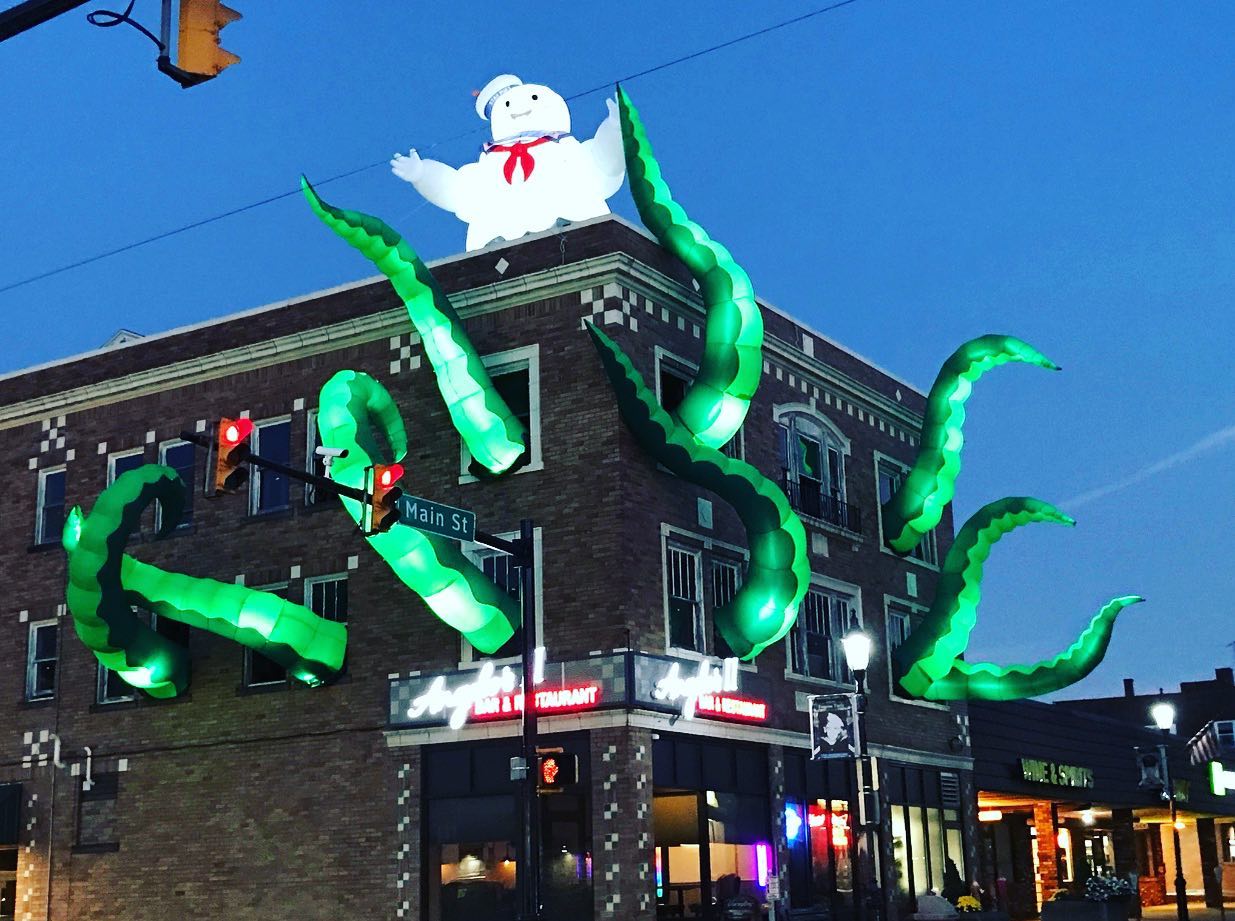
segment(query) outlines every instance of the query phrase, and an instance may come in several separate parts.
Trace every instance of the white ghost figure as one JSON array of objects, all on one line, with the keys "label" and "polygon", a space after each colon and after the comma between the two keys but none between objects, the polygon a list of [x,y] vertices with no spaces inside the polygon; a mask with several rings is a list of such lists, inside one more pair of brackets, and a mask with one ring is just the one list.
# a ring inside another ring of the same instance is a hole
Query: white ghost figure
[{"label": "white ghost figure", "polygon": [[502,75],[491,80],[476,98],[476,112],[491,123],[493,140],[483,145],[478,161],[456,169],[438,161],[421,159],[414,149],[406,156],[397,153],[391,162],[393,174],[411,183],[424,198],[468,224],[466,247],[471,252],[499,239],[509,240],[550,228],[561,221],[577,221],[610,213],[605,200],[616,193],[624,180],[624,158],[616,102],[607,99],[608,114],[591,140],[581,142],[570,135],[571,116],[564,98],[544,85],[524,84],[516,75]]}]

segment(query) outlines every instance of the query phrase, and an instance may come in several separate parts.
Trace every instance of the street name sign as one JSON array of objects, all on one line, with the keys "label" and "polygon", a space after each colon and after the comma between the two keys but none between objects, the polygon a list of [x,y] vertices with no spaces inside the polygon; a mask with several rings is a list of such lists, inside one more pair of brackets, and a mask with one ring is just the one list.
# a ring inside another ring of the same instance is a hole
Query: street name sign
[{"label": "street name sign", "polygon": [[474,512],[430,501],[420,497],[405,494],[398,499],[399,522],[422,531],[464,541],[474,541],[476,530],[476,516]]}]

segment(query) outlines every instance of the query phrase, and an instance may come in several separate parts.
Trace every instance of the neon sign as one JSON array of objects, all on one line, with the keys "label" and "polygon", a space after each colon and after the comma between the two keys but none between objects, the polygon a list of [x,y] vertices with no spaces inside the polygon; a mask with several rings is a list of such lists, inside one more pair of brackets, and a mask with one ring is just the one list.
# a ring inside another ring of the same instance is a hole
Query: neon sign
[{"label": "neon sign", "polygon": [[1235,771],[1226,770],[1220,761],[1211,761],[1209,770],[1212,793],[1217,796],[1224,796],[1228,792],[1235,792]]},{"label": "neon sign", "polygon": [[[723,693],[738,690],[738,659],[729,658],[722,661],[721,667],[717,668],[705,660],[699,662],[697,674],[682,678],[680,662],[673,662],[665,676],[656,682],[652,695],[653,699],[674,702],[681,700],[681,711],[684,718],[693,719],[698,708],[710,713],[729,715],[723,709],[725,699],[736,701],[740,698],[726,698]],[[701,707],[701,699],[705,695],[708,699],[706,705]],[[766,704],[761,717],[746,717],[761,719],[766,718]]]},{"label": "neon sign", "polygon": [[766,720],[768,716],[766,702],[740,696],[721,694],[703,694],[697,699],[696,708],[700,714],[736,719],[761,722]]}]

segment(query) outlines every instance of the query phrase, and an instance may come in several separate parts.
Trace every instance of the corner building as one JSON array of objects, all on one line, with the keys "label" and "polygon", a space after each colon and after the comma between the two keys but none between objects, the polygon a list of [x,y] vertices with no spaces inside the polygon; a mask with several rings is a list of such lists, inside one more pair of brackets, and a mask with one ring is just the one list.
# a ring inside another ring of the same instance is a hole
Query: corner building
[{"label": "corner building", "polygon": [[[881,895],[889,911],[907,917],[916,896],[940,887],[949,861],[967,881],[977,874],[972,764],[964,709],[902,700],[891,691],[888,654],[926,611],[952,530],[948,517],[915,558],[901,559],[881,548],[878,505],[915,457],[924,395],[767,304],[764,380],[732,451],[782,483],[807,527],[813,581],[792,634],[737,671],[737,689],[700,706],[693,719],[652,691],[676,667],[684,677],[725,654],[712,614],[740,586],[746,549],[739,519],[723,502],[652,463],[626,430],[583,323],[599,323],[628,353],[667,406],[678,400],[702,353],[704,316],[690,275],[642,232],[613,216],[442,261],[432,266],[504,395],[532,432],[528,466],[494,483],[472,478],[421,345],[389,283],[378,277],[150,338],[122,337],[107,348],[0,378],[0,453],[11,480],[0,501],[6,594],[0,644],[5,751],[0,761],[0,915],[24,921],[397,918],[449,921],[514,918],[520,788],[508,775],[521,724],[512,698],[485,699],[459,730],[418,702],[434,684],[450,690],[474,681],[487,659],[434,617],[366,544],[334,497],[255,469],[248,494],[203,500],[207,453],[179,440],[181,430],[209,433],[219,416],[249,416],[259,455],[316,468],[314,411],[318,389],[339,368],[365,370],[389,387],[409,427],[406,492],[476,511],[480,529],[509,537],[523,517],[535,520],[537,606],[548,663],[540,695],[542,743],[579,758],[579,783],[541,799],[547,916],[557,921],[718,917],[716,903],[738,890],[764,902],[779,892],[804,919],[853,915],[858,801],[851,762],[810,762],[808,696],[852,689],[839,639],[853,617],[874,637],[867,723],[878,772]],[[58,540],[67,508],[91,505],[112,478],[135,465],[162,461],[179,470],[195,493],[187,523],[158,541],[154,508],[127,551],[165,569],[279,592],[349,626],[347,673],[336,683],[311,690],[232,642],[155,618],[154,628],[189,645],[192,688],[175,701],[152,701],[103,671],[76,636],[64,603],[65,557]],[[515,594],[520,581],[505,557],[474,546],[473,559]],[[517,640],[491,658],[517,671]]]}]

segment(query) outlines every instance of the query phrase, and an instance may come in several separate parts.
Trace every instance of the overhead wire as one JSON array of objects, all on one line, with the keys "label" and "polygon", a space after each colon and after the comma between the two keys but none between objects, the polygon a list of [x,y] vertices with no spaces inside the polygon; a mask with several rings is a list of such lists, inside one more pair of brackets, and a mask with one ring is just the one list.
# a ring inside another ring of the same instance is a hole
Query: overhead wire
[{"label": "overhead wire", "polygon": [[[5,293],[168,238],[301,194],[297,187],[292,189],[149,236],[1,286],[0,295]],[[629,82],[804,22],[857,2],[857,0],[839,0],[830,4],[780,22],[698,50],[564,97],[569,102],[612,88],[617,83]],[[386,165],[390,161],[383,159],[314,182],[319,187]],[[483,128],[477,127],[431,142],[416,149],[426,151],[477,133]]]}]

